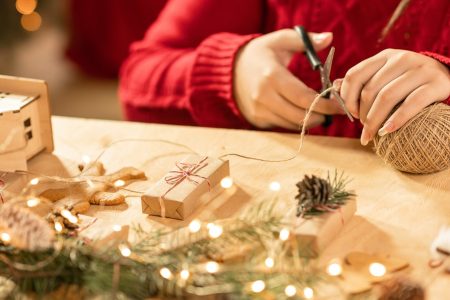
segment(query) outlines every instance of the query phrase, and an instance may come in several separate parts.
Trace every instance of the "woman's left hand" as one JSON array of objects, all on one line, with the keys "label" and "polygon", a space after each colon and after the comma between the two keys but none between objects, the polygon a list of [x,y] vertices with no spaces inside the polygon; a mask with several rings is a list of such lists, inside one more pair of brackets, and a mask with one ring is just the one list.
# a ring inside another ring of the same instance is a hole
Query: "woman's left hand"
[{"label": "woman's left hand", "polygon": [[[433,58],[411,51],[392,49],[387,49],[361,62],[350,69],[343,80],[340,93],[349,111],[355,118],[359,118],[364,127],[361,136],[361,144],[365,146],[378,134],[382,136],[397,130],[413,117],[430,104],[447,99],[450,94],[450,73],[448,67]],[[396,105],[403,102],[384,124],[383,128],[379,129]]]}]

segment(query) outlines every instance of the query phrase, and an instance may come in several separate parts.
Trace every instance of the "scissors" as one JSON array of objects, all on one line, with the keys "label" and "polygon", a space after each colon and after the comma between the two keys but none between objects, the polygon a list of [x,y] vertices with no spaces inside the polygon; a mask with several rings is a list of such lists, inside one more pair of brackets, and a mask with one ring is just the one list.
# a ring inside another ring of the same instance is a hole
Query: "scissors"
[{"label": "scissors", "polygon": [[[318,57],[306,30],[303,26],[295,26],[294,29],[301,37],[303,41],[305,48],[305,53],[307,58],[310,63],[313,70],[319,70],[322,87],[322,92],[332,86],[332,83],[330,79],[330,73],[335,51],[334,47],[331,48],[324,65]],[[346,107],[343,99],[335,89],[331,89],[331,91],[324,95],[324,98],[329,98],[331,93],[338,102],[352,123],[354,120],[352,116]],[[332,123],[332,116],[326,114],[323,125],[327,127]]]}]

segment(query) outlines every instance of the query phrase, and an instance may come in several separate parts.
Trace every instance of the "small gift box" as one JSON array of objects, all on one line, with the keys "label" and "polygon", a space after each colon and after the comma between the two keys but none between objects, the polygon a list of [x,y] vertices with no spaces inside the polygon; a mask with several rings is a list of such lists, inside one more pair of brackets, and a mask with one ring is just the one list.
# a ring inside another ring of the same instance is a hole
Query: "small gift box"
[{"label": "small gift box", "polygon": [[197,207],[213,198],[221,190],[220,183],[223,178],[229,176],[230,172],[229,167],[229,162],[213,158],[194,155],[190,155],[180,162],[176,163],[175,168],[160,180],[149,190],[141,197],[142,203],[142,211],[147,214],[183,220],[193,212]]},{"label": "small gift box", "polygon": [[324,213],[323,214],[304,219],[300,219],[298,226],[294,230],[293,235],[297,243],[305,248],[305,255],[316,256],[320,254],[333,240],[350,220],[355,213],[357,208],[356,203],[356,199],[353,197],[348,199],[346,203],[335,210]]}]

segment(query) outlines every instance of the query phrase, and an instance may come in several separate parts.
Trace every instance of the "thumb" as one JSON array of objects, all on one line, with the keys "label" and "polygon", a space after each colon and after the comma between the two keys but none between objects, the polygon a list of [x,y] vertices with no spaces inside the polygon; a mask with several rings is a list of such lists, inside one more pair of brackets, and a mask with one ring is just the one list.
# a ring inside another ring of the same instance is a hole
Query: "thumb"
[{"label": "thumb", "polygon": [[[274,37],[270,39],[272,46],[281,50],[286,50],[290,52],[296,53],[305,51],[305,47],[303,43],[302,38],[294,29],[284,29],[268,34]],[[310,32],[309,35],[311,41],[316,51],[319,51],[325,48],[331,44],[333,37],[332,33],[330,32],[314,33]]]},{"label": "thumb", "polygon": [[333,39],[333,36],[331,32],[324,32],[322,33],[309,33],[310,38],[316,51],[320,51],[320,50],[324,49],[330,45]]}]

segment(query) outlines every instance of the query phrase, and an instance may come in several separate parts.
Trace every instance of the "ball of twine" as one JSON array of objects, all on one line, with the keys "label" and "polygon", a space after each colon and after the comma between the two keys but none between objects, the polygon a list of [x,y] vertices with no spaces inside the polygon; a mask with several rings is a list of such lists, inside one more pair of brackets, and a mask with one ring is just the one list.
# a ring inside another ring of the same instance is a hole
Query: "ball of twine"
[{"label": "ball of twine", "polygon": [[388,164],[401,171],[416,174],[422,174],[431,173],[447,169],[450,165],[450,106],[440,103],[429,106],[422,111],[398,130],[382,137],[377,136],[374,140],[376,153]]}]

